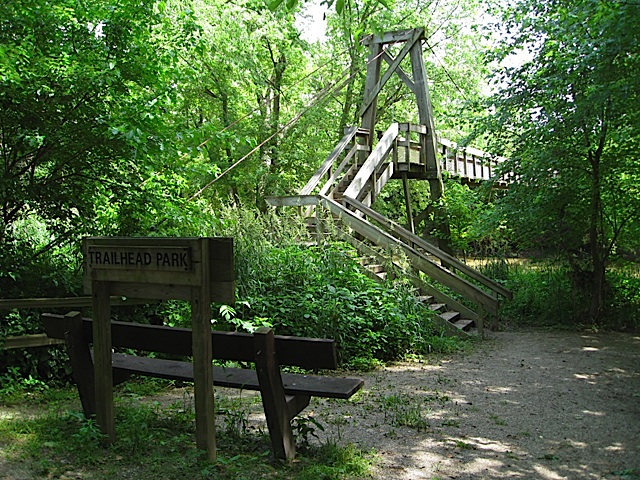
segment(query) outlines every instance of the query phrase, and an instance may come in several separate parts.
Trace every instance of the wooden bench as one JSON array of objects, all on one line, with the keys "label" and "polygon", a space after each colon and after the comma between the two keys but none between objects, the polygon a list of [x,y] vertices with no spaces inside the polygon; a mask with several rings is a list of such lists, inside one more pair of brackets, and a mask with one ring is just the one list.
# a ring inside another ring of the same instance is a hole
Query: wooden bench
[{"label": "wooden bench", "polygon": [[[255,363],[257,370],[214,366],[214,385],[218,386],[260,391],[274,454],[278,458],[292,459],[295,455],[295,441],[290,421],[309,405],[311,396],[348,399],[363,386],[363,380],[356,378],[342,378],[314,375],[280,373],[280,364],[311,369],[337,369],[336,346],[333,340],[274,335],[270,328],[262,328],[253,334],[234,332],[212,331],[213,359]],[[73,373],[85,415],[89,417],[95,414],[95,394],[93,376],[93,363],[90,346],[93,338],[93,321],[75,312],[64,315],[42,314],[45,331],[50,338],[64,339],[67,345]],[[112,321],[111,328],[113,347],[118,347],[183,356],[192,356],[191,329],[149,325]],[[112,358],[114,385],[121,383],[134,374],[177,380],[193,381],[193,368],[190,362],[152,358],[114,353]]]}]

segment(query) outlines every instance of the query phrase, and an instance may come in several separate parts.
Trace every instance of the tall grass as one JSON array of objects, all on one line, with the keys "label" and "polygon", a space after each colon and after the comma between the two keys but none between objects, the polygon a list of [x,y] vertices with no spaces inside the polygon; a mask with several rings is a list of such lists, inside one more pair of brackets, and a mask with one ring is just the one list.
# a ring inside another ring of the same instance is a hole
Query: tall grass
[{"label": "tall grass", "polygon": [[264,214],[245,209],[223,208],[216,212],[216,219],[207,235],[229,236],[234,238],[235,267],[237,279],[237,303],[231,308],[223,306],[216,309],[218,327],[248,329],[265,324],[274,326],[276,333],[336,339],[340,358],[345,364],[364,365],[386,360],[398,359],[409,353],[416,354],[455,349],[455,340],[444,340],[434,332],[431,320],[433,313],[417,302],[411,286],[408,282],[397,280],[380,284],[371,279],[363,272],[352,247],[338,242],[329,242],[313,246],[303,220],[297,215],[272,211]]},{"label": "tall grass", "polygon": [[[590,302],[589,294],[574,284],[572,271],[568,265],[556,260],[547,260],[535,262],[511,263],[501,260],[486,263],[482,268],[482,272],[503,283],[514,292],[514,298],[510,301],[504,301],[501,307],[501,319],[513,325],[572,327],[591,326],[588,313]],[[637,265],[624,264],[611,267],[607,273],[606,305],[599,328],[619,329],[640,329],[640,277],[637,273]]]}]

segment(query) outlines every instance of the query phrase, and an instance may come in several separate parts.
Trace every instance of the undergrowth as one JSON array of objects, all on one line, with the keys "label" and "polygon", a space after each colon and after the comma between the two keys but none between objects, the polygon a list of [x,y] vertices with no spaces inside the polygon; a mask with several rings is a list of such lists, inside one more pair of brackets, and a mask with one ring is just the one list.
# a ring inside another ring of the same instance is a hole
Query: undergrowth
[{"label": "undergrowth", "polygon": [[640,277],[637,266],[622,263],[611,266],[607,271],[606,305],[596,326],[589,320],[588,309],[590,302],[589,294],[582,289],[576,287],[570,267],[560,262],[550,260],[522,263],[509,263],[501,259],[487,264],[483,269],[484,273],[501,282],[514,293],[513,300],[501,302],[501,320],[513,325],[538,326],[558,328],[591,328],[617,330],[640,330]]},{"label": "undergrowth", "polygon": [[[144,403],[119,390],[115,399],[116,442],[108,447],[104,447],[103,436],[94,420],[86,420],[79,410],[72,389],[53,389],[36,393],[9,414],[0,410],[0,460],[5,474],[20,472],[30,478],[75,478],[108,480],[125,478],[148,479],[245,479],[262,478],[285,479],[341,479],[360,478],[368,476],[374,456],[350,446],[342,447],[330,442],[304,446],[293,463],[275,461],[272,457],[268,435],[260,430],[235,430],[231,428],[219,428],[217,434],[217,461],[206,461],[195,445],[195,418],[191,402],[179,401],[164,407],[157,403]],[[216,414],[225,415],[223,401]]]}]

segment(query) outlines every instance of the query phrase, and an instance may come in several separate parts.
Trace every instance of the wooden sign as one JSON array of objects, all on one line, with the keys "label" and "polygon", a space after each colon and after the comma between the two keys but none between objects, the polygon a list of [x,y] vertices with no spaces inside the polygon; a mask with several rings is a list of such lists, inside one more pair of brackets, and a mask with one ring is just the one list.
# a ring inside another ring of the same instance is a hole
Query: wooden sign
[{"label": "wooden sign", "polygon": [[191,259],[191,249],[187,247],[159,247],[155,248],[135,247],[123,247],[104,245],[106,246],[90,245],[88,249],[88,268],[159,271],[191,271],[193,266]]},{"label": "wooden sign", "polygon": [[192,342],[196,421],[196,445],[206,451],[209,459],[216,459],[211,330],[211,302],[233,303],[235,299],[233,252],[232,238],[161,238],[151,237],[129,238],[91,237],[83,239],[84,269],[84,290],[93,297],[94,378],[97,420],[109,443],[115,441],[115,431],[113,405],[113,386],[110,296],[123,296],[135,298],[188,300],[191,304],[192,324]]},{"label": "wooden sign", "polygon": [[233,303],[235,296],[233,253],[233,243],[231,238],[222,237],[210,238],[173,238],[139,237],[130,238],[114,237],[91,237],[83,239],[84,266],[84,289],[87,294],[92,294],[92,282],[97,281],[111,282],[111,294],[135,298],[191,300],[191,287],[201,286],[203,271],[209,270],[211,278],[207,285],[210,302]]}]

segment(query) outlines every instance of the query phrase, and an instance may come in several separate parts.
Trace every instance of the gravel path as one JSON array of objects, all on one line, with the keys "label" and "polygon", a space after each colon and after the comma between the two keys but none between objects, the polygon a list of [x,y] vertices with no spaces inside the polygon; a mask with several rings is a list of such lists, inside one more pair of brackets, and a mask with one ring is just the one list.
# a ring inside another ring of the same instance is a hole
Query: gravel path
[{"label": "gravel path", "polygon": [[314,403],[313,414],[327,427],[325,432],[332,440],[354,443],[364,449],[375,448],[381,458],[374,478],[387,479],[611,479],[640,480],[640,336],[616,333],[583,333],[527,331],[493,333],[473,352],[421,363],[403,363],[366,375],[365,389],[355,402],[349,403],[321,400]]}]

